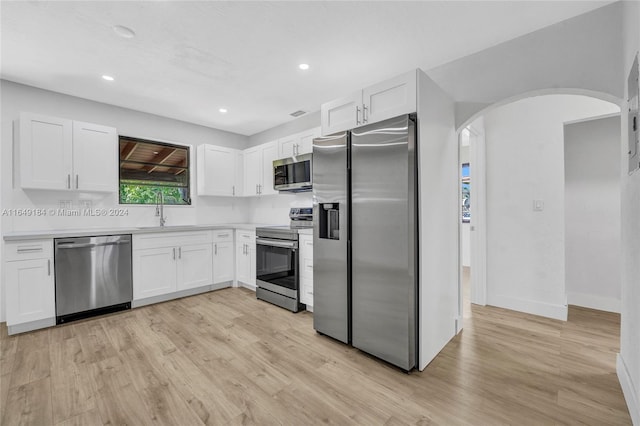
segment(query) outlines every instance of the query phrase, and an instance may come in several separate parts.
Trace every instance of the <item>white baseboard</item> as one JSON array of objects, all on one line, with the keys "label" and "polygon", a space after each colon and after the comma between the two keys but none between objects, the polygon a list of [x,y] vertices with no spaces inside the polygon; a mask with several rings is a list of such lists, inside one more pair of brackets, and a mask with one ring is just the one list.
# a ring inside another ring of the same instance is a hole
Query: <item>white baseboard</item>
[{"label": "white baseboard", "polygon": [[526,299],[522,299],[499,295],[495,295],[488,298],[487,304],[494,306],[545,317],[565,321],[567,320],[568,309],[566,305],[558,305],[539,302]]},{"label": "white baseboard", "polygon": [[238,281],[238,287],[241,287],[246,288],[255,292],[256,290],[256,286],[251,284],[246,283]]},{"label": "white baseboard", "polygon": [[617,313],[621,313],[621,301],[617,299],[582,293],[567,292],[567,299],[569,304],[598,310]]},{"label": "white baseboard", "polygon": [[623,358],[621,354],[618,354],[616,368],[617,374],[632,421],[633,426],[640,426],[640,403],[639,396],[633,383]]}]

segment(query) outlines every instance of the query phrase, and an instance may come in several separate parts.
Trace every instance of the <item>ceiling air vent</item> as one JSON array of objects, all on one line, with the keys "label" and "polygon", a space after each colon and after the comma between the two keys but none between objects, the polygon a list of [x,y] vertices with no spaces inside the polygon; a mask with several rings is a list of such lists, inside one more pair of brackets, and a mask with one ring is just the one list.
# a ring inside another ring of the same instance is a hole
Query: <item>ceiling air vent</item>
[{"label": "ceiling air vent", "polygon": [[301,110],[298,110],[289,114],[294,117],[298,117],[302,115],[306,114],[306,112]]}]

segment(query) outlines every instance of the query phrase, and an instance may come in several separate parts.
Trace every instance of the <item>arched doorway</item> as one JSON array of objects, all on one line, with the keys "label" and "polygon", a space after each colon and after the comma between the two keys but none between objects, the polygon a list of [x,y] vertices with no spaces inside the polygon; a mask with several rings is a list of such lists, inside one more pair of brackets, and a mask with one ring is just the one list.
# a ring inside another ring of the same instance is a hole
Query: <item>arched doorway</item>
[{"label": "arched doorway", "polygon": [[[551,89],[526,93],[496,103],[477,112],[458,129],[459,136],[467,128],[476,139],[476,145],[470,144],[471,193],[470,246],[471,267],[470,278],[470,299],[477,304],[489,304],[558,319],[566,319],[566,299],[564,259],[563,171],[563,123],[620,111],[619,99],[606,94],[582,90],[565,90]],[[460,263],[460,314],[464,314],[463,281],[465,277],[461,250]],[[529,145],[523,148],[515,142],[528,139]]]}]

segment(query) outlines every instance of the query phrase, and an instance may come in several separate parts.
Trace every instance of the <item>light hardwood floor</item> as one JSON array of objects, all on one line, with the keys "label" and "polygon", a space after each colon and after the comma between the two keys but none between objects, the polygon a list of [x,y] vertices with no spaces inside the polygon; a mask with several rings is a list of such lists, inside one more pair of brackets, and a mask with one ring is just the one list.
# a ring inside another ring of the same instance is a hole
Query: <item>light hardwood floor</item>
[{"label": "light hardwood floor", "polygon": [[472,307],[472,316],[465,319],[465,328],[424,371],[406,374],[347,346],[314,333],[311,313],[294,314],[255,299],[254,293],[243,289],[227,289],[8,338],[4,325],[1,337],[0,409],[3,425],[135,425],[158,424],[174,425],[279,424],[448,425],[536,425],[569,424],[613,425],[631,424],[615,372],[615,355],[618,351],[619,315],[571,307],[567,323],[490,307]]}]

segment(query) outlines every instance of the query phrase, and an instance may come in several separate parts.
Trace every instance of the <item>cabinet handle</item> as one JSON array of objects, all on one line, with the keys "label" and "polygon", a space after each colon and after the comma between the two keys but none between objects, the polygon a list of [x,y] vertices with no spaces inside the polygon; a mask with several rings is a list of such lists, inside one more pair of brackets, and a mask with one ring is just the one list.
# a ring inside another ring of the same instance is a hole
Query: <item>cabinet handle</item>
[{"label": "cabinet handle", "polygon": [[181,259],[181,247],[179,247],[178,250],[178,258]]},{"label": "cabinet handle", "polygon": [[173,260],[176,260],[176,251],[175,247],[171,250],[173,250]]},{"label": "cabinet handle", "polygon": [[232,188],[232,195],[235,196],[235,185],[233,185]]},{"label": "cabinet handle", "polygon": [[260,184],[258,185],[259,189],[259,194],[262,194],[262,185]]},{"label": "cabinet handle", "polygon": [[357,125],[361,124],[360,119],[360,109],[357,105],[356,108],[356,123]]},{"label": "cabinet handle", "polygon": [[35,247],[31,248],[19,248],[17,249],[17,253],[24,253],[35,252],[39,252],[43,251],[43,248],[41,247]]},{"label": "cabinet handle", "polygon": [[217,255],[217,244],[218,243],[214,244],[214,254]]},{"label": "cabinet handle", "polygon": [[244,254],[246,255],[248,251],[248,245],[246,244],[244,244]]},{"label": "cabinet handle", "polygon": [[47,259],[47,267],[48,273],[47,273],[49,277],[51,274],[51,263],[50,259]]},{"label": "cabinet handle", "polygon": [[256,184],[256,194],[259,194],[258,188],[258,184]]},{"label": "cabinet handle", "polygon": [[229,234],[227,233],[223,234],[218,234],[217,237],[220,238],[225,238],[229,236]]},{"label": "cabinet handle", "polygon": [[368,123],[367,113],[368,109],[366,105],[363,105],[363,123]]},{"label": "cabinet handle", "polygon": [[80,188],[79,187],[79,176],[80,175],[76,174],[75,185],[76,189]]},{"label": "cabinet handle", "polygon": [[67,188],[70,189],[71,189],[71,176],[72,175],[68,174],[67,181]]},{"label": "cabinet handle", "polygon": [[294,153],[295,155],[299,155],[299,148],[298,144],[294,144]]}]

